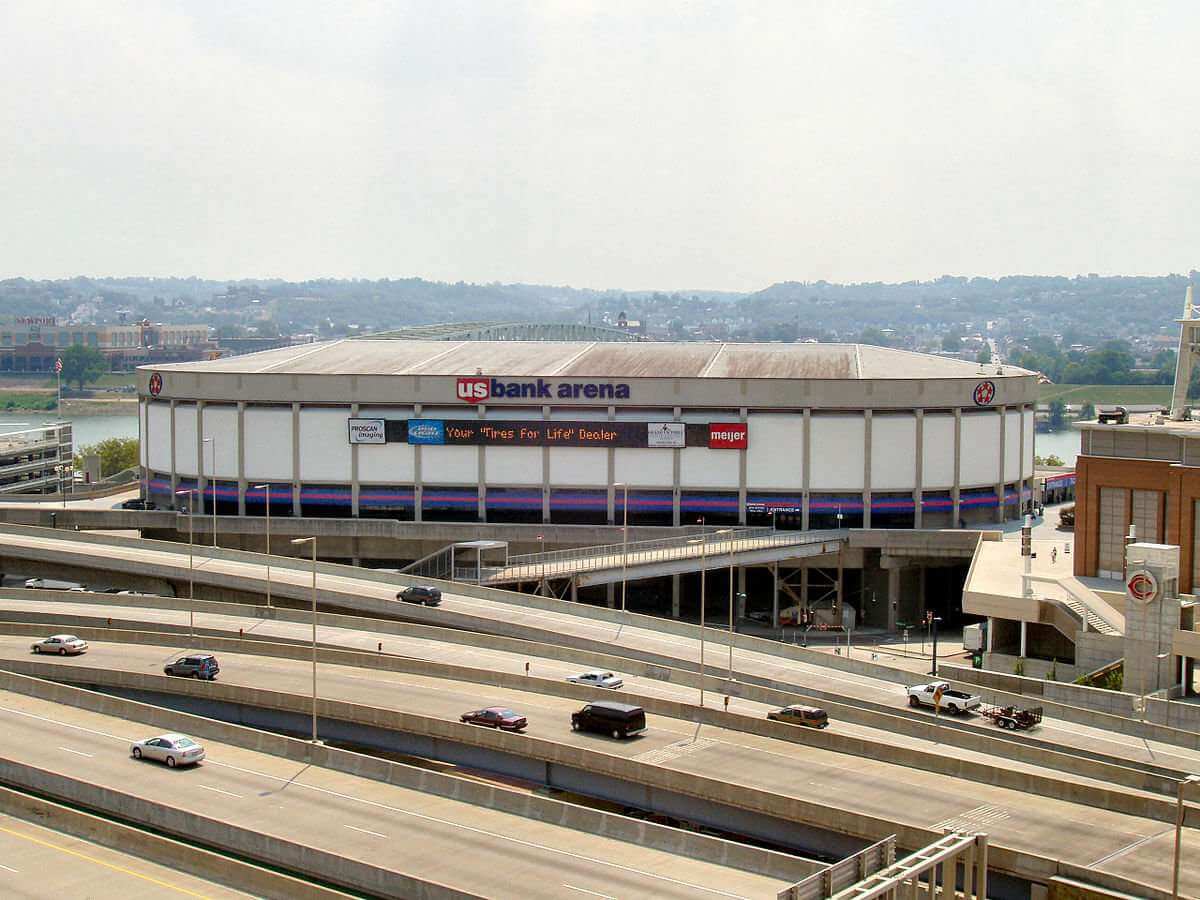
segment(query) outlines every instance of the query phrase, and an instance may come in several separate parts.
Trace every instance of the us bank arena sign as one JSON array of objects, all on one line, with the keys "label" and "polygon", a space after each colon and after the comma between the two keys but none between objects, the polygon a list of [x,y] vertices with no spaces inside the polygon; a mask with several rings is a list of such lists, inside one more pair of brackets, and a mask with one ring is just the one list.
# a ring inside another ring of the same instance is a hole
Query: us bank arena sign
[{"label": "us bank arena sign", "polygon": [[603,383],[566,381],[552,382],[541,378],[522,381],[509,381],[479,376],[458,378],[456,384],[456,397],[468,403],[481,403],[493,399],[576,400],[582,399],[595,400],[627,400],[631,398],[630,386],[626,383]]}]

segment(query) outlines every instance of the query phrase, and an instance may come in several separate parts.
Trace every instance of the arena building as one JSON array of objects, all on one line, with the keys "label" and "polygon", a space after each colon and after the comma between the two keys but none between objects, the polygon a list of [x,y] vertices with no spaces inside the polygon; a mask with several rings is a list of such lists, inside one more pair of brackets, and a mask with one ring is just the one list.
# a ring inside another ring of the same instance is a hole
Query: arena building
[{"label": "arena building", "polygon": [[196,509],[216,507],[220,514],[262,516],[269,492],[272,515],[530,523],[622,523],[626,493],[630,525],[769,524],[792,528],[858,527],[939,528],[1016,518],[1032,498],[1036,375],[1025,370],[972,363],[865,345],[391,340],[375,338],[292,346],[238,357],[139,368],[141,459],[145,491],[160,507],[171,508],[179,491],[198,491]]}]

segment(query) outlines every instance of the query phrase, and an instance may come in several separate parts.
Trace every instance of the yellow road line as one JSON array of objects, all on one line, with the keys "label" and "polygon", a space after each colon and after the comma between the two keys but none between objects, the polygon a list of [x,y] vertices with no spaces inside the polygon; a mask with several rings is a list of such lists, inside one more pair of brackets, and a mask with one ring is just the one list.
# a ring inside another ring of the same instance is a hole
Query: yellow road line
[{"label": "yellow road line", "polygon": [[208,895],[201,894],[176,885],[88,855],[5,827],[0,825],[0,831],[29,842],[65,853],[96,864],[172,890],[178,891],[189,896],[208,900]]}]

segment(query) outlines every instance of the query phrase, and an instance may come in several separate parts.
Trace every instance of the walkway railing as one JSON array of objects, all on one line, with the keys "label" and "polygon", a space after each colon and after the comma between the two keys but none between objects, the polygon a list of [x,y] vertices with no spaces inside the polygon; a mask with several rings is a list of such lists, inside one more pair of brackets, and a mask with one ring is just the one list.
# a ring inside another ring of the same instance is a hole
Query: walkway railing
[{"label": "walkway railing", "polygon": [[683,559],[695,559],[707,556],[715,558],[778,547],[793,547],[846,539],[847,530],[806,531],[780,531],[769,527],[708,530],[689,535],[628,543],[621,543],[513,556],[504,570],[490,581],[539,580],[546,577],[559,577],[563,575],[644,565]]}]

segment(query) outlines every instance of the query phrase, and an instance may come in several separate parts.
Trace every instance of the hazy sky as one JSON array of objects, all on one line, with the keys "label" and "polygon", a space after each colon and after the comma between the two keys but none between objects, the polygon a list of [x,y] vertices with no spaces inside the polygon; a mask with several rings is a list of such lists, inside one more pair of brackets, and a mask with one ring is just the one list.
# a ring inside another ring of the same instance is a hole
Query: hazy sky
[{"label": "hazy sky", "polygon": [[1185,272],[1200,263],[1200,2],[897,2],[451,2],[86,2],[0,2],[0,276],[197,275],[212,277],[424,277],[442,280],[541,282],[595,287],[756,289],[778,280],[904,280],[950,274]]}]

